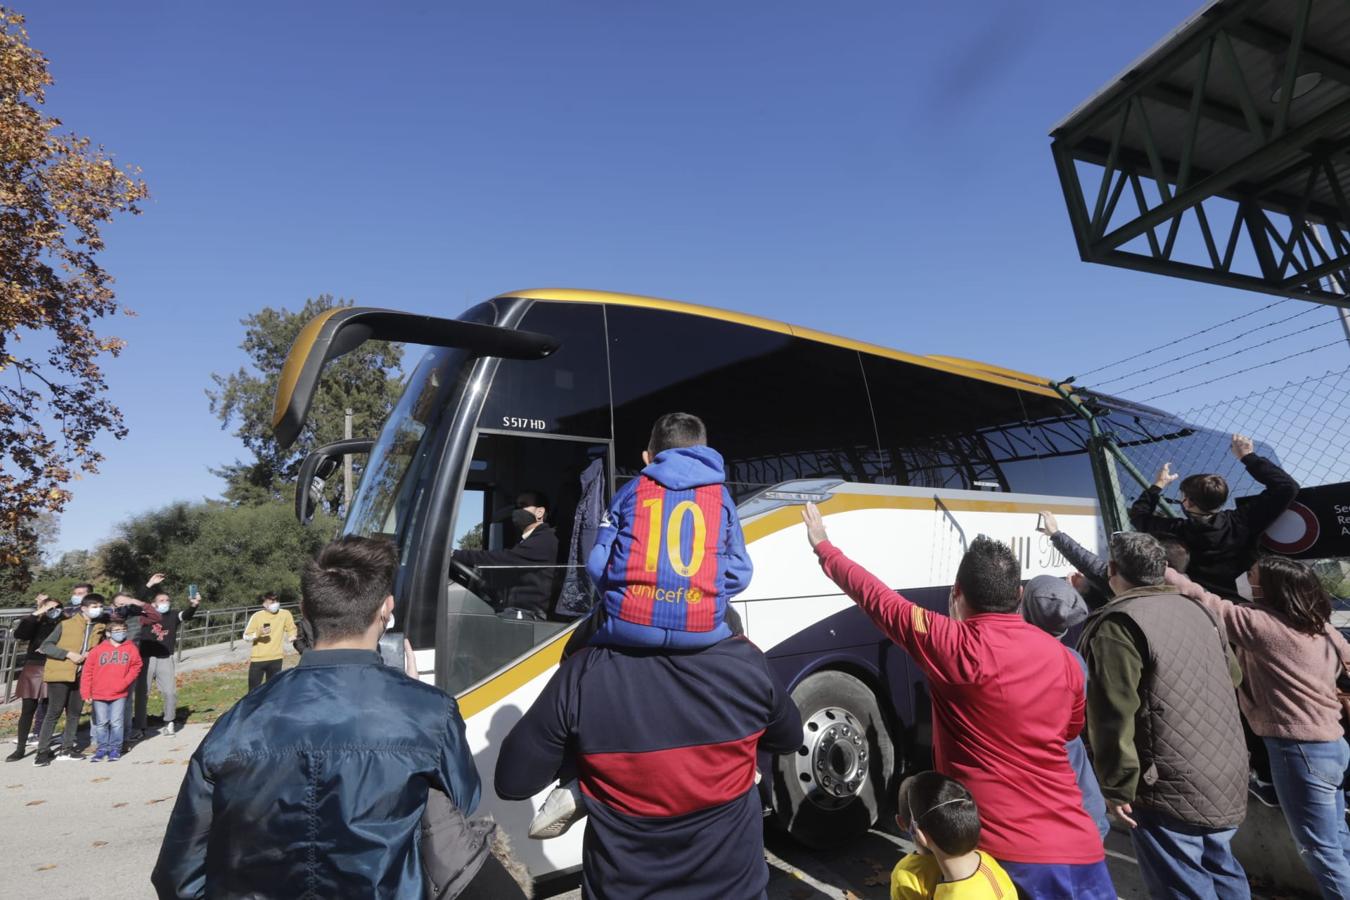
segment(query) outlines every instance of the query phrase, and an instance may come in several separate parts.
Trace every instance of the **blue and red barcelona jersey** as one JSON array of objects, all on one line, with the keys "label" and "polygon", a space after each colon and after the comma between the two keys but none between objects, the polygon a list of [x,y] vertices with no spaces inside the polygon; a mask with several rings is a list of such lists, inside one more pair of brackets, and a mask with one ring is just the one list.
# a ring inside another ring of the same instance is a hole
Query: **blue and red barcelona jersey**
[{"label": "blue and red barcelona jersey", "polygon": [[666,450],[617,493],[605,517],[588,560],[588,572],[602,594],[608,618],[597,634],[597,643],[613,645],[687,647],[706,646],[730,635],[725,622],[726,602],[748,586],[752,571],[734,504],[723,482],[722,457],[709,447],[699,446]]}]

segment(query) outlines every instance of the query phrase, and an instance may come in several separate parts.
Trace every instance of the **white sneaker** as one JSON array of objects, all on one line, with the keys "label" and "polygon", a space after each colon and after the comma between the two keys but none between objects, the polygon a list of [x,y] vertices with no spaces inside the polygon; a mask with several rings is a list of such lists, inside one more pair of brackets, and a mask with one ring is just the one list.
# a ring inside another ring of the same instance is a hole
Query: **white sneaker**
[{"label": "white sneaker", "polygon": [[560,836],[586,814],[577,780],[573,780],[554,789],[545,800],[530,825],[528,835],[531,839],[543,840]]},{"label": "white sneaker", "polygon": [[171,721],[167,723],[163,731],[165,735],[171,736],[175,734],[175,723]]}]

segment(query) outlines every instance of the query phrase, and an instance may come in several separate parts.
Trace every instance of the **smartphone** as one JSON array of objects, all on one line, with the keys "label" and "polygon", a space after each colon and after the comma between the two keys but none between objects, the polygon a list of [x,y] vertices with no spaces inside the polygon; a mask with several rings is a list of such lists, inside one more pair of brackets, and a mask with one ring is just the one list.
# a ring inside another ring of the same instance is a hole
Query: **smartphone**
[{"label": "smartphone", "polygon": [[1044,515],[1039,513],[1038,513],[1036,530],[1043,531],[1046,525]]},{"label": "smartphone", "polygon": [[189,584],[187,588],[187,592],[189,599],[196,597],[198,594],[198,586],[195,584]]}]

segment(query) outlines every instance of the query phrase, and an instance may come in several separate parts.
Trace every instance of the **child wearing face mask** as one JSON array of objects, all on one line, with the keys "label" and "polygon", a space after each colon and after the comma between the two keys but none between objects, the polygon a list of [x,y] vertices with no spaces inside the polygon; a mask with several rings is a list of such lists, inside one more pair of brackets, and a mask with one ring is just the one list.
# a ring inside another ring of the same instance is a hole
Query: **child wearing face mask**
[{"label": "child wearing face mask", "polygon": [[134,683],[143,665],[141,655],[135,644],[127,640],[129,631],[125,622],[115,621],[106,629],[106,638],[88,653],[80,677],[80,695],[93,702],[92,721],[92,739],[97,749],[89,762],[116,761],[120,758],[123,738],[123,712],[130,686]]},{"label": "child wearing face mask", "polygon": [[275,594],[269,592],[262,596],[262,610],[252,615],[242,637],[252,644],[248,677],[248,687],[250,691],[280,674],[283,666],[284,641],[294,641],[298,631],[291,613],[287,610],[282,610]]}]

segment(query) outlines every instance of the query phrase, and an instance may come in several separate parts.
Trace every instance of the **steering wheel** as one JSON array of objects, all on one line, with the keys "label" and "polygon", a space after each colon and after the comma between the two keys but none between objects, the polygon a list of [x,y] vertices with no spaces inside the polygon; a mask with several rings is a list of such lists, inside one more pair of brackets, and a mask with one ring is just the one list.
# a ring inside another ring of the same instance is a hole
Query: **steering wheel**
[{"label": "steering wheel", "polygon": [[487,587],[485,579],[474,569],[457,560],[451,559],[451,568],[458,574],[457,580],[476,591]]}]

